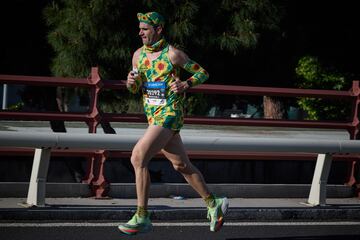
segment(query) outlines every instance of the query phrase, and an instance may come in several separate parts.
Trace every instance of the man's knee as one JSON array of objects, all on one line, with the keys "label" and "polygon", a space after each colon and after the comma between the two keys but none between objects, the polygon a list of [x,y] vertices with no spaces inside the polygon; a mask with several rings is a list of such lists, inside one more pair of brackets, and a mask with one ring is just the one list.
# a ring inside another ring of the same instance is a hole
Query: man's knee
[{"label": "man's knee", "polygon": [[181,163],[179,163],[173,164],[173,168],[177,171],[181,173],[185,173],[188,169],[189,168],[188,164],[187,164],[183,162]]},{"label": "man's knee", "polygon": [[138,168],[145,167],[145,163],[144,154],[143,152],[135,148],[134,148],[132,152],[131,158],[131,162],[134,168]]}]

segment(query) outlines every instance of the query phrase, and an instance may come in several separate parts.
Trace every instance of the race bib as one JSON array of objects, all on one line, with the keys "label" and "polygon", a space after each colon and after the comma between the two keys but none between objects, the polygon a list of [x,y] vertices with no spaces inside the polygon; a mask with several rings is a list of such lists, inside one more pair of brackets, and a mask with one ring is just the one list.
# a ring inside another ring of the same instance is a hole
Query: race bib
[{"label": "race bib", "polygon": [[166,83],[164,82],[145,82],[144,85],[144,90],[145,100],[147,104],[152,105],[157,105],[162,106],[166,105],[166,100],[165,96],[166,88]]}]

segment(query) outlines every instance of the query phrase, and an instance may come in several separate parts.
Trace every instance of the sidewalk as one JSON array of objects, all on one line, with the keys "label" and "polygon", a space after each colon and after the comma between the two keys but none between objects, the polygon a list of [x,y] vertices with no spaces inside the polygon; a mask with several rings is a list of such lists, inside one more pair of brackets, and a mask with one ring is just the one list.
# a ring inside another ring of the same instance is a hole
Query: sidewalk
[{"label": "sidewalk", "polygon": [[[304,204],[306,198],[230,198],[230,207],[227,217],[227,221],[360,221],[360,200],[357,198],[328,198],[326,206],[311,207]],[[121,221],[128,220],[132,215],[136,207],[136,199],[121,199],[117,198],[111,199],[77,198],[46,198],[46,207],[37,207],[25,208],[19,204],[27,200],[24,198],[0,198],[0,221],[60,221]],[[188,221],[192,220],[201,221],[206,221],[206,210],[203,200],[199,198],[178,199],[174,196],[167,198],[150,198],[149,203],[149,208],[152,213],[152,219],[162,221]]]}]

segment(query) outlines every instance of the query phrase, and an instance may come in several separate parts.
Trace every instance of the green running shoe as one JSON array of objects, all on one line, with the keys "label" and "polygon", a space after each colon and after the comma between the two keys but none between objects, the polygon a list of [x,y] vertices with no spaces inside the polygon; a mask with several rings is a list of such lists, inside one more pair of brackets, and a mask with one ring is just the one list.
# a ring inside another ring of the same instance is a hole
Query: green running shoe
[{"label": "green running shoe", "polygon": [[224,223],[224,217],[227,212],[229,204],[229,202],[227,198],[225,197],[223,198],[215,197],[215,206],[211,208],[212,207],[208,207],[207,217],[210,221],[210,231],[216,232],[220,230]]},{"label": "green running shoe", "polygon": [[136,214],[134,214],[132,218],[127,223],[119,225],[118,227],[121,232],[126,234],[129,235],[134,235],[138,233],[144,233],[148,232],[152,230],[152,225],[150,219],[150,214],[147,215],[149,216],[144,217],[140,217]]}]

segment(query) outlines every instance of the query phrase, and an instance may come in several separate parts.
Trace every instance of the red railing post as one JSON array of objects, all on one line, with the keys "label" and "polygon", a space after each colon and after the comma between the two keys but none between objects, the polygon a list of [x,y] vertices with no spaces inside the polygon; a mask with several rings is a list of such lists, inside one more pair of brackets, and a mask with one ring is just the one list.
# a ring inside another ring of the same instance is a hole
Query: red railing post
[{"label": "red railing post", "polygon": [[100,150],[95,153],[94,160],[94,166],[93,170],[94,178],[92,182],[91,183],[91,188],[93,195],[96,198],[105,198],[109,197],[107,195],[109,191],[109,185],[105,178],[104,173],[104,165],[107,158],[109,154],[108,151],[102,150]]},{"label": "red railing post", "polygon": [[[350,135],[350,139],[354,140],[359,139],[359,128],[360,124],[359,117],[360,93],[359,81],[353,81],[352,87],[350,91],[350,93],[353,97],[352,106],[352,111],[351,122],[352,120],[351,128],[348,129]],[[347,177],[347,180],[346,185],[353,186],[355,186],[356,195],[360,198],[360,176],[355,176],[356,168],[357,170],[360,166],[358,161],[354,161],[350,164],[349,169],[349,173]]]},{"label": "red railing post", "polygon": [[[90,118],[85,122],[88,126],[88,132],[91,133],[96,133],[96,128],[99,123],[97,120],[99,113],[97,107],[98,92],[100,91],[100,87],[102,86],[98,83],[100,83],[101,79],[98,73],[98,68],[92,68],[90,77],[86,80],[91,84],[89,95],[90,102],[89,105],[89,111],[88,111]],[[93,171],[94,167],[95,156],[91,156],[93,157],[88,157],[85,175],[82,181],[84,183],[89,184],[93,181],[94,177]]]},{"label": "red railing post", "polygon": [[89,105],[90,119],[87,123],[87,124],[89,128],[89,133],[96,133],[96,128],[98,125],[101,119],[97,106],[98,104],[98,96],[100,91],[103,86],[98,70],[98,67],[92,67],[91,71],[91,75],[88,79],[92,86],[91,85],[90,94],[90,103]]},{"label": "red railing post", "polygon": [[[94,196],[98,198],[106,197],[107,192],[108,184],[105,179],[103,170],[105,159],[106,161],[105,151],[101,150],[96,153],[93,157],[88,158],[86,173],[86,175],[83,182],[90,184],[91,189]],[[92,67],[91,71],[91,75],[89,79],[91,85],[90,94],[90,102],[89,107],[90,117],[87,123],[89,129],[89,133],[95,134],[98,126],[101,120],[101,115],[98,109],[98,97],[100,92],[103,85],[101,78],[99,74],[98,67]]]},{"label": "red railing post", "polygon": [[358,136],[360,129],[359,111],[360,99],[360,90],[359,81],[353,81],[352,89],[352,94],[354,97],[352,107],[352,125],[354,128],[353,133],[352,131],[351,139],[359,139],[359,136]]}]

